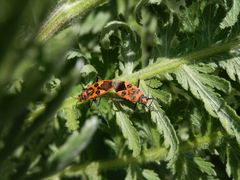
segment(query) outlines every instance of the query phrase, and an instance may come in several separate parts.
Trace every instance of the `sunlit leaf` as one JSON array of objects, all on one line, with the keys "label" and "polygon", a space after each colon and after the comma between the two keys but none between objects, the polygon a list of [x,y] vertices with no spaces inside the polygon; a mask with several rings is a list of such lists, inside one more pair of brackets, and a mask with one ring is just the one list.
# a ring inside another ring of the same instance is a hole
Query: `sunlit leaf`
[{"label": "sunlit leaf", "polygon": [[227,13],[227,14],[223,20],[220,25],[220,28],[224,29],[225,28],[233,26],[238,20],[238,18],[240,11],[240,1],[236,0],[233,0],[232,3],[233,3],[231,8],[230,9]]},{"label": "sunlit leaf", "polygon": [[119,126],[122,132],[124,137],[126,138],[128,144],[129,150],[130,148],[133,152],[133,156],[138,156],[140,154],[141,148],[139,138],[137,132],[137,131],[134,127],[132,123],[127,116],[127,115],[122,112],[116,112],[116,119],[117,123]]},{"label": "sunlit leaf", "polygon": [[181,69],[179,69],[177,73],[176,72],[178,82],[182,85],[184,89],[188,90],[189,89],[195,97],[202,100],[206,109],[212,116],[217,117],[218,117],[223,126],[228,133],[236,137],[237,140],[240,145],[240,128],[239,123],[240,119],[239,117],[233,109],[225,103],[223,99],[212,89],[211,88],[204,85],[205,84],[209,84],[212,82],[201,82],[201,76],[198,72],[194,70],[189,66],[184,65]]}]

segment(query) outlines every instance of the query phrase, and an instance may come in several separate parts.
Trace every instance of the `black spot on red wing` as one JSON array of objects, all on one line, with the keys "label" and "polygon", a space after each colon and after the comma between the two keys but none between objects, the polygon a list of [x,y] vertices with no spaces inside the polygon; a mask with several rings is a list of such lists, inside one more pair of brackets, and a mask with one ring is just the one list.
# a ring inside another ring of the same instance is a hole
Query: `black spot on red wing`
[{"label": "black spot on red wing", "polygon": [[86,90],[87,96],[91,96],[94,92],[94,89],[92,88],[88,88],[90,89]]},{"label": "black spot on red wing", "polygon": [[100,90],[97,90],[96,93],[98,95],[102,94],[101,93]]},{"label": "black spot on red wing", "polygon": [[96,83],[95,82],[94,87],[98,87],[99,85],[100,84]]},{"label": "black spot on red wing", "polygon": [[140,89],[133,89],[132,92],[136,94],[138,94],[140,91]]},{"label": "black spot on red wing", "polygon": [[122,91],[121,95],[122,97],[126,95],[126,91]]},{"label": "black spot on red wing", "polygon": [[127,87],[127,88],[131,88],[132,86],[132,84],[128,84]]},{"label": "black spot on red wing", "polygon": [[116,91],[116,92],[124,90],[126,90],[125,83],[124,81],[122,81],[114,83],[114,87]]}]

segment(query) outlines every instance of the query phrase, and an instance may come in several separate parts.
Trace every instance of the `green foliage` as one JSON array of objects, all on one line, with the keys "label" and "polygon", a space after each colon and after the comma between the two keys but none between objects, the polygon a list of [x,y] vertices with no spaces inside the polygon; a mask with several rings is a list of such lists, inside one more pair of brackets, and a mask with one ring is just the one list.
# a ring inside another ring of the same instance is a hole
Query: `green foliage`
[{"label": "green foliage", "polygon": [[122,112],[116,112],[116,121],[120,128],[123,133],[123,135],[128,141],[129,149],[133,150],[133,155],[134,157],[139,156],[141,148],[140,145],[139,136],[138,138],[137,130],[133,127],[131,122],[127,116]]},{"label": "green foliage", "polygon": [[[73,179],[77,178],[88,179],[193,179],[239,179],[240,165],[240,83],[240,4],[238,0],[193,1],[179,0],[156,0],[108,1],[104,0],[30,1],[18,2],[20,1],[0,1],[0,118],[0,169],[1,179]],[[103,79],[121,80],[136,84],[140,80],[140,88],[149,99],[147,106],[135,105],[120,98],[112,91],[97,99],[96,104],[90,101],[78,102],[77,98],[83,87],[94,82],[98,76]]]}]

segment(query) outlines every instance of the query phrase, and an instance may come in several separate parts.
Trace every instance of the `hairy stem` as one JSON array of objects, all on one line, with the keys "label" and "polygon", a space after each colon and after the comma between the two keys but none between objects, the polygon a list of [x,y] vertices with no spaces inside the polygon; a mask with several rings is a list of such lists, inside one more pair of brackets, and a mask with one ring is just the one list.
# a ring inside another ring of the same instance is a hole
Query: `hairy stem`
[{"label": "hairy stem", "polygon": [[[99,170],[108,170],[108,169],[124,167],[130,164],[143,164],[156,161],[165,160],[166,156],[167,156],[168,150],[164,148],[156,148],[148,150],[147,150],[141,155],[136,158],[134,158],[131,156],[123,156],[125,157],[109,160],[103,161],[99,161],[91,162],[80,165],[74,165],[69,167],[64,171],[60,174],[64,176],[64,173],[71,173],[78,172],[87,168],[87,166],[93,163],[97,163],[99,166]],[[210,145],[217,144],[225,138],[229,136],[220,131],[218,131],[208,136],[204,136],[197,138],[194,142],[190,142],[182,143],[180,146],[180,153],[187,153],[188,151],[192,151],[195,149],[205,149]]]},{"label": "hairy stem", "polygon": [[49,39],[68,23],[73,19],[78,16],[85,13],[89,10],[94,8],[103,3],[109,1],[107,0],[80,0],[76,1],[70,1],[72,2],[67,1],[67,2],[56,7],[54,11],[51,13],[46,21],[42,26],[37,36],[37,40],[41,42],[43,42]]},{"label": "hairy stem", "polygon": [[134,73],[120,76],[115,79],[120,80],[126,80],[126,79],[130,82],[137,82],[138,79],[146,79],[159,75],[166,73],[170,73],[174,71],[179,67],[184,64],[189,64],[193,63],[197,61],[205,61],[205,59],[215,55],[218,54],[227,52],[231,50],[236,49],[240,47],[240,40],[236,40],[224,44],[220,44],[188,54],[179,58],[170,59],[166,58],[162,58],[157,62],[150,65]]}]

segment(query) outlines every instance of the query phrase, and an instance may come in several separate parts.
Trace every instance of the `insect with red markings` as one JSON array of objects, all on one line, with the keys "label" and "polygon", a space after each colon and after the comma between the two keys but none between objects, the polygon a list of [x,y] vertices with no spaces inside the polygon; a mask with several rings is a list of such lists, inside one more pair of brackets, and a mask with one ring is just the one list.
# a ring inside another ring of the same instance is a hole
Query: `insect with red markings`
[{"label": "insect with red markings", "polygon": [[105,94],[111,89],[113,88],[112,81],[113,80],[101,80],[99,81],[98,81],[92,84],[87,86],[87,87],[82,89],[82,91],[80,95],[79,94],[77,99],[80,101],[78,102],[80,102],[88,100],[95,100],[96,98]]},{"label": "insect with red markings", "polygon": [[139,80],[137,86],[128,82],[122,81],[116,81],[112,83],[117,95],[122,98],[126,100],[130,101],[134,103],[138,103],[142,104],[146,106],[150,98],[144,95],[143,91],[142,91],[138,88],[139,84]]}]

